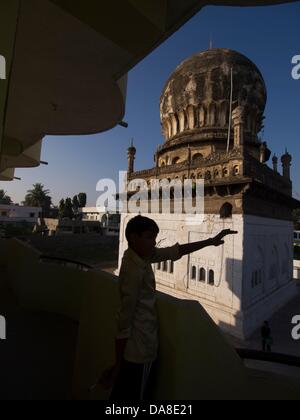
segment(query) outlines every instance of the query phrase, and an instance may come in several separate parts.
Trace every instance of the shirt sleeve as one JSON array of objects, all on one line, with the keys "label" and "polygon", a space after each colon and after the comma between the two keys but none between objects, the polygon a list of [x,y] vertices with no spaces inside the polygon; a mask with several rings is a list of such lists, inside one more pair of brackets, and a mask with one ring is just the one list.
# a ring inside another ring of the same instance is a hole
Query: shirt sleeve
[{"label": "shirt sleeve", "polygon": [[119,289],[120,295],[121,305],[120,309],[118,313],[118,320],[117,339],[129,338],[131,335],[133,321],[137,303],[139,297],[143,279],[143,274],[142,270],[138,269],[134,266],[131,266],[128,262],[122,265],[119,276]]},{"label": "shirt sleeve", "polygon": [[182,257],[180,253],[180,244],[176,243],[174,246],[162,248],[155,248],[155,252],[154,252],[152,257],[151,258],[151,264],[153,263],[157,263],[165,261],[176,261],[180,259]]}]

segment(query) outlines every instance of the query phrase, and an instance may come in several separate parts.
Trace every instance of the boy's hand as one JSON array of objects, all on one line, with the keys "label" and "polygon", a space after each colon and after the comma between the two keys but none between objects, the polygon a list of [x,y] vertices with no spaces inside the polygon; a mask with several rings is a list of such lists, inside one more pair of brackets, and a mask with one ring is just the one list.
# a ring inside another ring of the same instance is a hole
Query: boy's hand
[{"label": "boy's hand", "polygon": [[237,234],[238,233],[237,231],[233,231],[229,229],[225,230],[224,230],[220,233],[214,238],[212,238],[212,244],[217,247],[224,244],[226,242],[222,239],[225,237],[229,235]]},{"label": "boy's hand", "polygon": [[105,390],[108,390],[112,388],[117,377],[120,371],[120,366],[117,364],[103,372],[99,380],[98,385],[102,385]]}]

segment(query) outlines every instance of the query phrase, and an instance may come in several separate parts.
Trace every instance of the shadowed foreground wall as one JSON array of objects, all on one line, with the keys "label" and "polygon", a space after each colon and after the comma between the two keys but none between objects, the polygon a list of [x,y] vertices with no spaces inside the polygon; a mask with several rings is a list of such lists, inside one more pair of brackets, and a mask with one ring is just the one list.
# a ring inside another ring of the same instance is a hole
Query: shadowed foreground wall
[{"label": "shadowed foreground wall", "polygon": [[[109,395],[99,387],[93,394],[88,393],[89,388],[96,380],[99,374],[113,363],[114,349],[114,338],[116,326],[116,311],[119,304],[117,278],[109,274],[101,272],[91,272],[85,273],[39,262],[39,254],[20,242],[12,241],[0,241],[0,267],[5,277],[0,280],[7,280],[21,304],[27,309],[60,314],[80,322],[77,348],[77,358],[74,369],[73,393],[74,399],[106,399]],[[272,376],[259,375],[251,376],[238,357],[236,353],[203,309],[197,302],[181,301],[159,293],[158,300],[158,307],[160,322],[160,341],[159,370],[153,397],[157,399],[207,399],[211,400],[222,399],[300,399],[300,385],[285,378]]]}]

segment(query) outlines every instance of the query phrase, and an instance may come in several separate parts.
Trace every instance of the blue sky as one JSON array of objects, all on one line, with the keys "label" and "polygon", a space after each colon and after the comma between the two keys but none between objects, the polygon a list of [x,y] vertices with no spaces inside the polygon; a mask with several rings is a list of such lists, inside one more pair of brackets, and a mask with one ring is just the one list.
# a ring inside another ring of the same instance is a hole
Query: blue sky
[{"label": "blue sky", "polygon": [[132,70],[129,76],[127,107],[125,120],[130,124],[128,129],[118,127],[108,132],[92,136],[66,137],[49,137],[44,140],[42,159],[49,162],[49,166],[42,166],[35,169],[17,170],[15,174],[23,180],[0,184],[16,202],[22,202],[26,192],[35,182],[41,182],[50,190],[55,205],[63,197],[72,197],[79,192],[88,192],[88,205],[95,206],[98,195],[96,185],[99,179],[106,178],[118,179],[118,171],[127,169],[127,149],[133,137],[137,149],[136,170],[154,167],[153,158],[157,146],[163,142],[159,116],[159,100],[161,92],[167,79],[177,65],[194,53],[208,49],[211,33],[214,47],[234,49],[248,56],[261,70],[266,82],[268,91],[268,102],[266,110],[265,139],[272,151],[281,157],[286,147],[293,156],[292,173],[295,191],[300,195],[300,179],[299,175],[300,161],[299,145],[300,123],[300,81],[293,80],[291,76],[292,65],[291,61],[293,56],[300,55],[299,32],[300,2],[283,5],[259,8],[207,7],[203,10],[160,47]]}]

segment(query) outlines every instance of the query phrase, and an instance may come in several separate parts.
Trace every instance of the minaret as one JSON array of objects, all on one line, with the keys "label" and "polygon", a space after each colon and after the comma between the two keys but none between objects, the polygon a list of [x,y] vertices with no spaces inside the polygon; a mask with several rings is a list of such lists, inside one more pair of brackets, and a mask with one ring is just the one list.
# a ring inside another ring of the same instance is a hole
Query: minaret
[{"label": "minaret", "polygon": [[128,175],[131,175],[134,171],[134,164],[136,153],[136,149],[133,144],[133,140],[132,139],[131,145],[128,149]]},{"label": "minaret", "polygon": [[245,118],[244,120],[245,114],[244,107],[240,106],[236,107],[238,108],[235,108],[232,114],[232,118],[234,131],[234,147],[239,147],[244,145],[244,132]]},{"label": "minaret", "polygon": [[272,161],[273,163],[273,167],[274,171],[278,173],[278,157],[274,154]]},{"label": "minaret", "polygon": [[263,142],[260,147],[260,163],[264,163],[266,162],[266,158],[267,144],[266,142]]},{"label": "minaret", "polygon": [[291,165],[292,159],[292,157],[288,152],[286,148],[286,152],[281,158],[281,159],[283,170],[283,176],[288,179],[290,180],[291,179],[290,172]]}]

